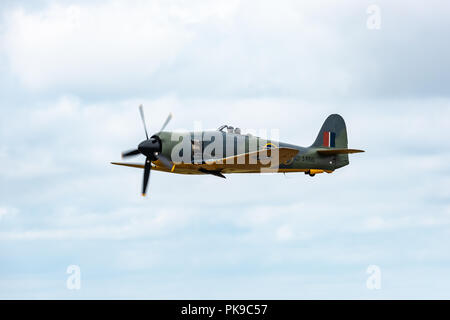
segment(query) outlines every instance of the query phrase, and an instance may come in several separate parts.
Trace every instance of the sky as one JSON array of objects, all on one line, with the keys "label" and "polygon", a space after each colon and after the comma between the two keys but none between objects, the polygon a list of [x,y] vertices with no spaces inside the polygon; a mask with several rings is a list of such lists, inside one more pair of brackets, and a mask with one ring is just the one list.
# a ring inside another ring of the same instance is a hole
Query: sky
[{"label": "sky", "polygon": [[[450,4],[442,1],[267,1],[1,1],[0,5],[0,298],[7,299],[450,299],[450,250],[450,149],[447,137],[450,126],[450,63]],[[350,157],[350,165],[331,173],[310,177],[303,174],[235,174],[223,179],[212,176],[185,176],[152,171],[147,198],[140,197],[142,170],[109,165],[111,161],[120,161],[120,152],[134,148],[145,138],[137,107],[143,103],[150,132],[157,132],[170,111],[174,115],[167,130],[192,130],[197,123],[207,130],[227,124],[247,129],[279,130],[281,141],[307,147],[313,142],[326,116],[339,112],[346,121],[350,147],[367,151]],[[70,265],[79,267],[79,288],[68,286]],[[377,286],[369,286],[375,275]]]}]

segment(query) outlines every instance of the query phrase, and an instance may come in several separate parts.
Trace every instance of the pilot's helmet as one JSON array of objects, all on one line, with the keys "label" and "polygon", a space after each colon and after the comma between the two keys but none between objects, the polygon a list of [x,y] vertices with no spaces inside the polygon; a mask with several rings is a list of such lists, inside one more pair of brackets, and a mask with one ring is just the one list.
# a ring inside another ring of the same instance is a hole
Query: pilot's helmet
[{"label": "pilot's helmet", "polygon": [[234,129],[234,127],[230,126],[228,126],[227,131],[228,129],[228,133],[233,133]]},{"label": "pilot's helmet", "polygon": [[239,128],[235,128],[234,131],[235,134],[241,134],[241,129]]}]

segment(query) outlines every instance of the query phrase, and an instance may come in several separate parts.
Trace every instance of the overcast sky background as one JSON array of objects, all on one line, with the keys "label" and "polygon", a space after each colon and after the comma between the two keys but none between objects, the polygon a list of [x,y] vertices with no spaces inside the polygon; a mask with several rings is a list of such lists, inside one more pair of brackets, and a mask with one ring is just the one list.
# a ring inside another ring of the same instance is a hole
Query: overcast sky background
[{"label": "overcast sky background", "polygon": [[[288,298],[450,298],[450,178],[450,151],[448,137],[450,125],[450,3],[436,0],[416,1],[161,1],[2,1],[0,10],[0,298],[210,298]],[[175,116],[167,129],[192,129],[196,120],[206,129],[226,124],[253,129],[280,129],[280,140],[303,146],[310,146],[327,115],[341,113],[347,124],[349,147],[365,149],[367,153],[351,156],[350,165],[337,171],[311,178],[302,174],[230,175],[226,180],[211,176],[186,176],[152,172],[147,199],[140,196],[142,170],[112,166],[108,162],[120,160],[120,152],[134,147],[145,137],[136,106],[144,103],[150,133],[159,129],[170,110]],[[66,269],[70,264],[81,267],[81,290],[68,290]],[[381,290],[369,290],[366,285],[368,265],[381,267]],[[374,3],[381,9],[381,30],[367,29],[368,7]]]}]

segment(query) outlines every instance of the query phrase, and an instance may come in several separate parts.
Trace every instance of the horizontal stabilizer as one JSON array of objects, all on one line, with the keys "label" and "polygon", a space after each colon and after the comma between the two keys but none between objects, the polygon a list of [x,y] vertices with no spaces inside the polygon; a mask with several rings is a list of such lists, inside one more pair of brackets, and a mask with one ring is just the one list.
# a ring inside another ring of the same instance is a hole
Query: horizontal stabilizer
[{"label": "horizontal stabilizer", "polygon": [[322,155],[328,155],[345,154],[349,154],[365,152],[364,150],[352,149],[343,148],[341,149],[337,148],[334,148],[330,149],[320,149],[316,152]]}]

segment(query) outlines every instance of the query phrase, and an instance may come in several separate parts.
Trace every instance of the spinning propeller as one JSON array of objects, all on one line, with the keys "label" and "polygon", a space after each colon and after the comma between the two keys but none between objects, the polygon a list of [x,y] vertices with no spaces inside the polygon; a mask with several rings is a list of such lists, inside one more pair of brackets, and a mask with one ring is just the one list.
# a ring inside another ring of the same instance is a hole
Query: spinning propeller
[{"label": "spinning propeller", "polygon": [[[147,157],[146,158],[144,169],[143,181],[142,190],[142,195],[145,196],[151,170],[151,162],[158,160],[166,167],[171,170],[173,166],[169,159],[168,159],[163,155],[161,154],[162,148],[162,142],[159,136],[155,134],[149,138],[147,131],[142,104],[139,107],[140,114],[143,124],[145,132],[146,139],[140,143],[136,149],[128,151],[122,153],[122,158],[125,158],[141,154]],[[172,118],[172,114],[169,114],[166,120],[161,128],[159,132],[162,132]]]}]

